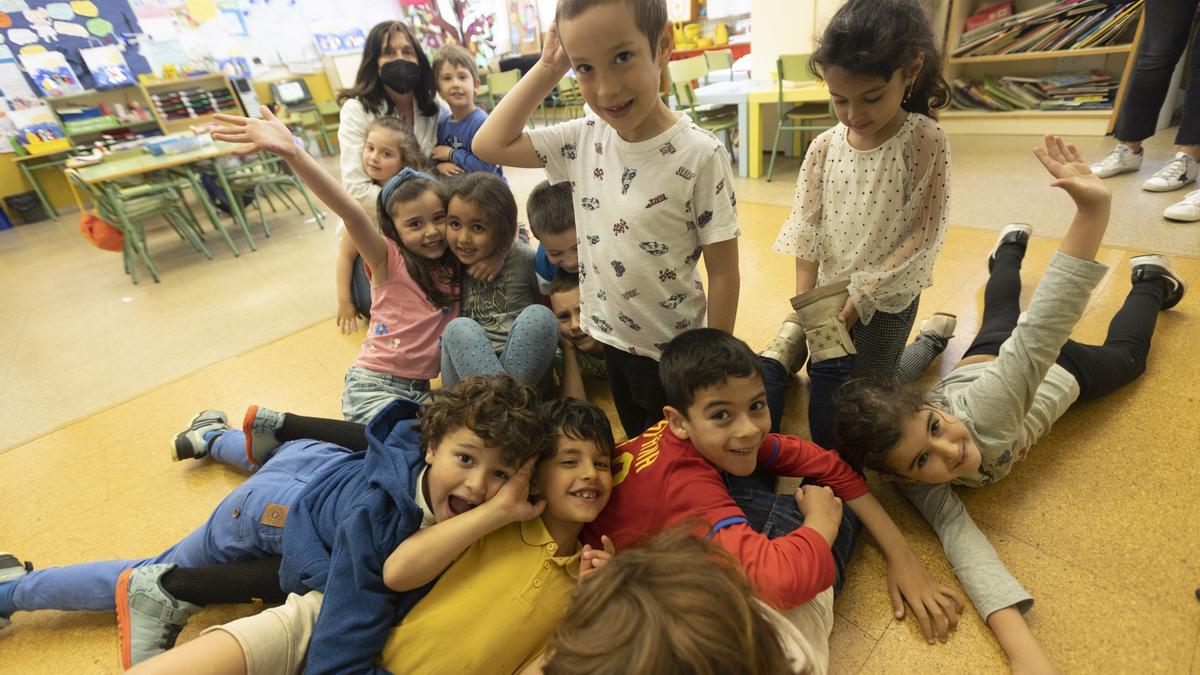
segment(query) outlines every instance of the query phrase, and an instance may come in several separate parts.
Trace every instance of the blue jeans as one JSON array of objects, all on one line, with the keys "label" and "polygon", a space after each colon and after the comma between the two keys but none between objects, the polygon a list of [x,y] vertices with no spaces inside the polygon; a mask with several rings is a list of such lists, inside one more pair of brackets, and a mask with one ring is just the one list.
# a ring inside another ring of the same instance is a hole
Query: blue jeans
[{"label": "blue jeans", "polygon": [[[46,609],[64,610],[109,611],[115,609],[115,587],[119,576],[126,569],[153,563],[172,563],[187,567],[256,559],[281,554],[283,528],[264,525],[260,521],[266,506],[273,504],[294,508],[304,488],[331,463],[351,452],[336,445],[307,440],[282,444],[249,479],[226,497],[212,513],[207,522],[164,552],[151,558],[102,561],[34,570],[11,584],[11,588],[0,587],[0,613],[7,613],[13,609],[28,611]],[[212,457],[218,461],[252,470],[246,458],[245,437],[241,431],[231,430],[217,438],[211,450]]]},{"label": "blue jeans", "polygon": [[[752,529],[771,539],[785,535],[803,526],[804,518],[797,505],[793,494],[780,494],[755,488],[744,482],[738,483],[727,481],[731,495],[744,513]],[[835,596],[839,594],[844,584],[845,570],[853,553],[861,527],[861,522],[848,506],[843,505],[842,521],[836,538],[831,548],[836,569],[836,576],[833,589]]]},{"label": "blue jeans", "polygon": [[550,309],[542,305],[530,305],[519,314],[512,324],[503,350],[497,354],[486,332],[478,322],[466,317],[455,318],[446,326],[442,341],[441,374],[443,387],[449,389],[465,378],[475,376],[488,376],[507,373],[525,384],[535,387],[541,386],[549,372],[558,342],[558,330],[557,323]]}]

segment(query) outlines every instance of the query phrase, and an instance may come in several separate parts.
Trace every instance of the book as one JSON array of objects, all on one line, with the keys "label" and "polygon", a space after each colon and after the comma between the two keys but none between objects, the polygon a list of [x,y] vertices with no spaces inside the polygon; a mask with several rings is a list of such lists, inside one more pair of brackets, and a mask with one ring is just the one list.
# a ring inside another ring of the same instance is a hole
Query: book
[{"label": "book", "polygon": [[1001,12],[997,5],[990,6],[971,16],[996,17],[984,23],[969,20],[957,46],[951,52],[951,57],[972,57],[1050,51],[1082,49],[1112,45],[1128,39],[1129,29],[1139,21],[1145,0],[1132,0],[1125,2],[1112,2],[1108,0],[1051,0],[1051,1],[1002,18],[991,11]]},{"label": "book", "polygon": [[983,8],[970,16],[966,19],[965,30],[969,32],[991,23],[1008,17],[1013,14],[1013,3],[1010,1],[1004,1]]}]

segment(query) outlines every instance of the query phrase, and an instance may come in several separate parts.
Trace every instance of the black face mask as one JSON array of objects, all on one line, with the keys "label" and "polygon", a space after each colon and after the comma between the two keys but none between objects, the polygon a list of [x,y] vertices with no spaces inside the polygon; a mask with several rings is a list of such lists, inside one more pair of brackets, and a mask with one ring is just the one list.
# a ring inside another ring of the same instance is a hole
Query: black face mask
[{"label": "black face mask", "polygon": [[406,95],[420,85],[422,79],[420,66],[416,63],[407,60],[399,59],[385,64],[380,71],[380,78],[385,85],[397,93]]}]

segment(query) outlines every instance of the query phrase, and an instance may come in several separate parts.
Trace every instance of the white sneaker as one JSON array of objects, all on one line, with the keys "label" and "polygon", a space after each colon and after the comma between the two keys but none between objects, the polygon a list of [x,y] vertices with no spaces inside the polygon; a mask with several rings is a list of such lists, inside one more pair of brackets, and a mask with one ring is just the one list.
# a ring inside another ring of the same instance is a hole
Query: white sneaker
[{"label": "white sneaker", "polygon": [[1090,167],[1092,172],[1100,178],[1106,178],[1120,174],[1140,170],[1143,160],[1143,153],[1136,153],[1127,146],[1118,143],[1112,151],[1104,158]]},{"label": "white sneaker", "polygon": [[1143,184],[1143,190],[1158,192],[1172,191],[1183,187],[1195,181],[1199,168],[1195,159],[1187,153],[1178,152],[1175,157]]},{"label": "white sneaker", "polygon": [[1186,222],[1191,222],[1200,221],[1200,190],[1196,190],[1187,194],[1184,199],[1168,207],[1164,210],[1163,215],[1167,219]]}]

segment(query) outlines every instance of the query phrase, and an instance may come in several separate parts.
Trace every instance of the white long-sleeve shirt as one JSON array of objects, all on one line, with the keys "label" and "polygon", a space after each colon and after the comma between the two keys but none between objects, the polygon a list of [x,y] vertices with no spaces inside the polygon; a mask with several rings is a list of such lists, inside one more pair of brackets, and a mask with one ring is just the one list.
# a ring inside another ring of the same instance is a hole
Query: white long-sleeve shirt
[{"label": "white long-sleeve shirt", "polygon": [[800,172],[792,210],[773,245],[776,251],[818,264],[818,286],[850,279],[849,291],[862,322],[869,324],[876,311],[895,313],[905,310],[932,281],[932,266],[943,242],[949,196],[949,143],[942,128],[932,118],[911,112],[892,138],[872,150],[856,150],[847,140],[847,128],[842,123],[818,136],[809,146]]}]

